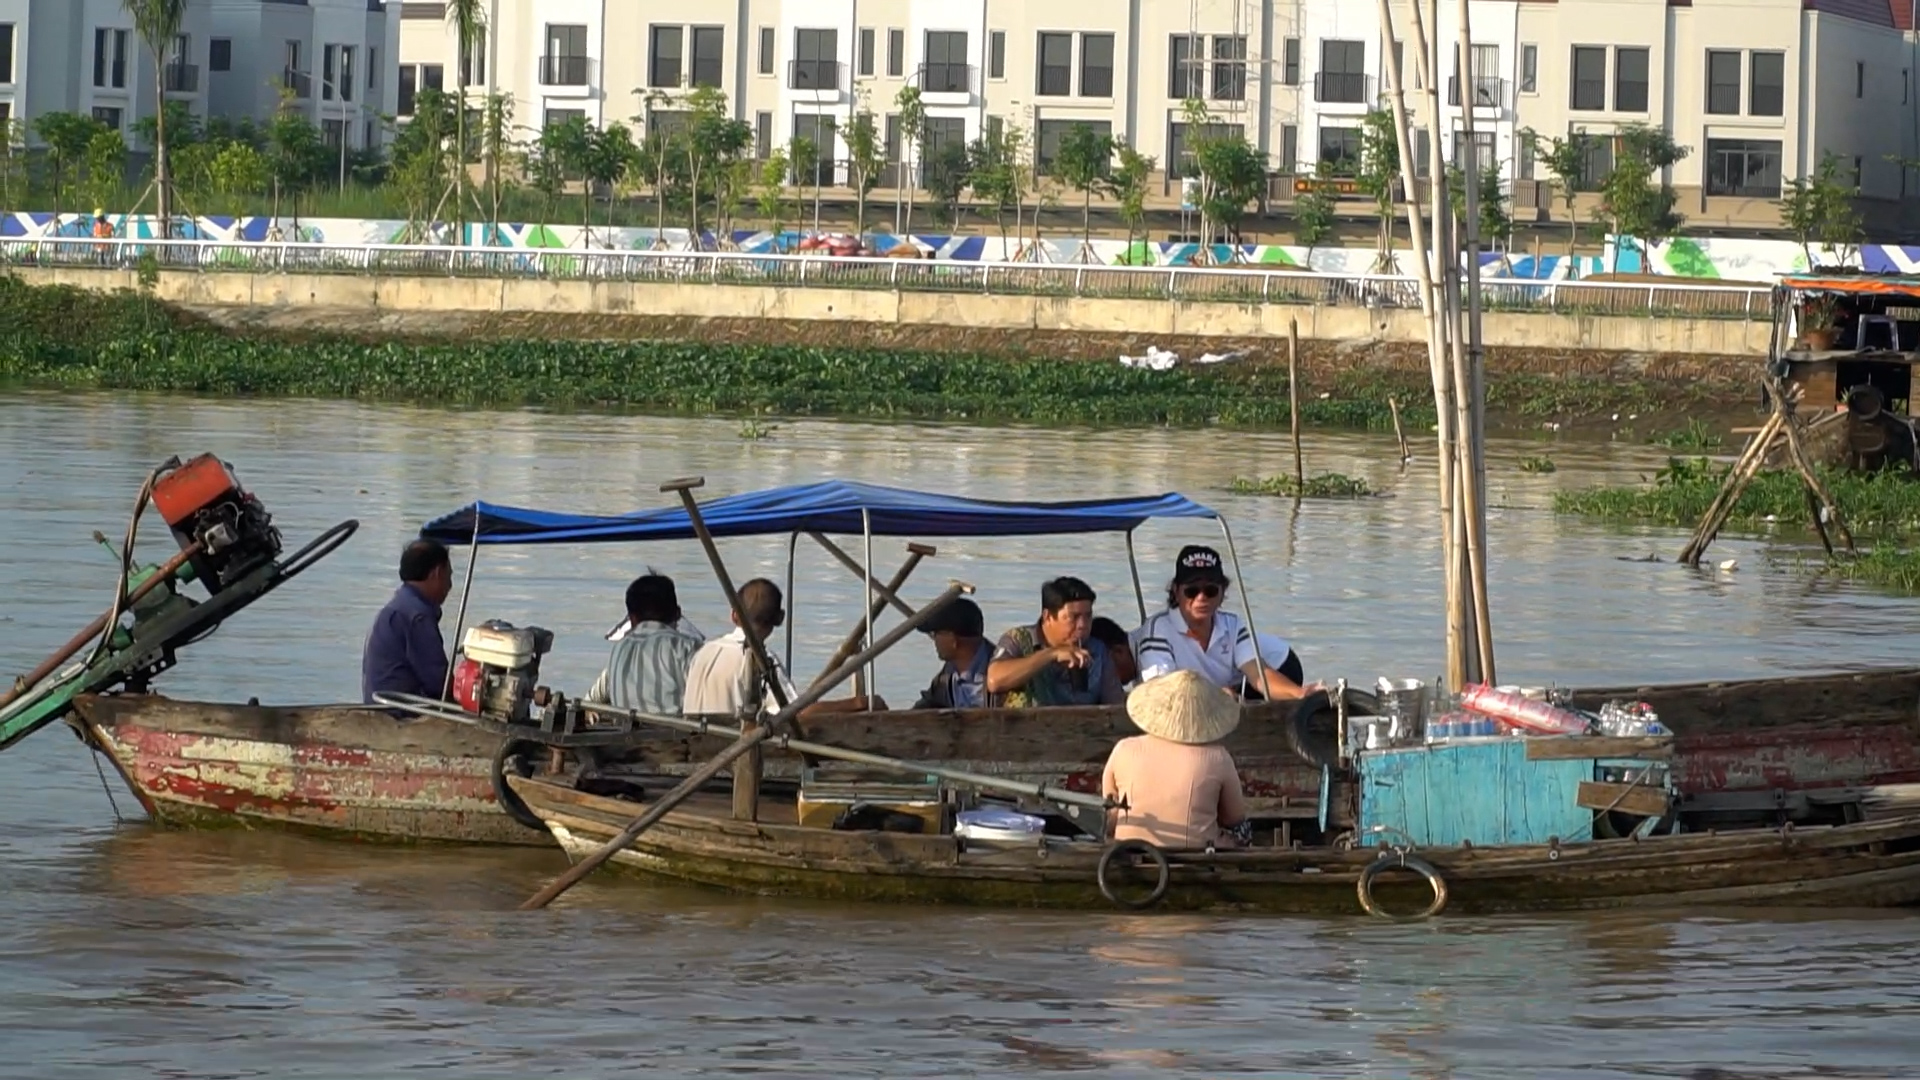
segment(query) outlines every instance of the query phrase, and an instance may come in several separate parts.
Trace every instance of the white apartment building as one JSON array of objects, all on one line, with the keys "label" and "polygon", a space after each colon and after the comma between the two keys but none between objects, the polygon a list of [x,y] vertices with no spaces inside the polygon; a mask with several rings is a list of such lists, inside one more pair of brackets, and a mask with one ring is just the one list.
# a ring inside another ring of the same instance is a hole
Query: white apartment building
[{"label": "white apartment building", "polygon": [[[384,126],[378,118],[394,110],[392,69],[397,62],[399,19],[382,0],[189,0],[183,27],[163,67],[166,96],[201,116],[219,115],[265,119],[279,105],[278,86],[289,85],[332,139],[345,133],[357,147],[377,141]],[[153,115],[156,86],[154,59],[139,37],[123,0],[0,0],[0,121],[17,122],[30,144],[33,119],[51,111],[89,114],[133,137],[135,120]]]},{"label": "white apartment building", "polygon": [[[526,129],[578,114],[591,121],[668,122],[676,98],[695,85],[723,90],[736,117],[752,123],[761,155],[801,135],[843,160],[846,119],[864,107],[882,121],[891,158],[910,166],[925,148],[976,138],[993,123],[1014,123],[1031,132],[1040,169],[1073,124],[1085,123],[1124,139],[1159,162],[1158,191],[1173,194],[1185,157],[1184,101],[1204,100],[1216,124],[1241,128],[1281,174],[1357,154],[1362,117],[1382,99],[1387,50],[1400,52],[1416,122],[1428,115],[1410,0],[1392,0],[1396,45],[1364,0],[767,0],[489,0],[487,42],[461,66],[441,3],[402,4],[397,112],[404,116],[418,87],[450,89],[462,66],[475,92],[507,91]],[[1691,153],[1671,171],[1687,217],[1698,223],[1768,223],[1783,181],[1810,172],[1829,150],[1858,165],[1862,195],[1892,207],[1920,174],[1887,159],[1920,157],[1913,0],[1470,0],[1473,76],[1463,87],[1458,59],[1457,0],[1441,0],[1428,76],[1440,84],[1441,129],[1450,132],[1449,158],[1465,152],[1463,107],[1472,109],[1474,157],[1499,166],[1521,213],[1557,213],[1522,132],[1599,135],[1593,178],[1605,175],[1610,133],[1629,121],[1667,128]],[[923,147],[902,145],[895,96],[908,83],[920,87],[929,122]],[[844,170],[827,164],[823,179],[845,181]],[[1414,149],[1425,172],[1425,139]]]}]

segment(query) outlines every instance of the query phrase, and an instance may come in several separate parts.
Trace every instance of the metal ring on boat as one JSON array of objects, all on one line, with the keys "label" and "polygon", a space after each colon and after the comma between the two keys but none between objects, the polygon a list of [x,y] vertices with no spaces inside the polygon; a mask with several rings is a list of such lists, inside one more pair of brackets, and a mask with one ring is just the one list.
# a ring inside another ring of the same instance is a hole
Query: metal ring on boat
[{"label": "metal ring on boat", "polygon": [[506,783],[505,774],[508,760],[517,756],[526,748],[540,748],[541,744],[529,741],[508,739],[503,741],[492,761],[490,772],[493,791],[502,808],[514,821],[536,831],[547,832],[545,824]]},{"label": "metal ring on boat", "polygon": [[[1363,910],[1371,915],[1399,922],[1412,922],[1425,920],[1439,914],[1448,903],[1449,895],[1446,883],[1437,870],[1425,861],[1402,852],[1394,855],[1383,852],[1382,856],[1371,863],[1362,872],[1357,883],[1358,899]],[[1387,911],[1376,902],[1372,894],[1373,884],[1380,874],[1390,869],[1406,869],[1421,875],[1427,882],[1433,894],[1431,902],[1419,913],[1408,915],[1397,915]]]},{"label": "metal ring on boat", "polygon": [[[1170,887],[1170,867],[1164,852],[1151,843],[1140,840],[1129,840],[1111,845],[1103,854],[1098,864],[1096,876],[1099,889],[1103,897],[1120,907],[1137,910],[1149,908],[1164,898]],[[1123,899],[1116,893],[1108,879],[1109,868],[1115,858],[1122,854],[1143,854],[1149,857],[1156,867],[1157,877],[1154,889],[1143,899]]]}]

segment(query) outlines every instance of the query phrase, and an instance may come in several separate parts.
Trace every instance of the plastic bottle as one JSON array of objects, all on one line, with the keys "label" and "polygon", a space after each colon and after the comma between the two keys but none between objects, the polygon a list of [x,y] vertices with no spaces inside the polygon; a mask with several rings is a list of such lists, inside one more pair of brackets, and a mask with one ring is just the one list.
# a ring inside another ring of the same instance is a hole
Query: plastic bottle
[{"label": "plastic bottle", "polygon": [[1462,706],[1476,713],[1497,718],[1522,731],[1543,734],[1579,734],[1587,731],[1587,721],[1576,713],[1539,701],[1533,701],[1516,694],[1505,693],[1484,685],[1470,685],[1463,689],[1460,696]]}]

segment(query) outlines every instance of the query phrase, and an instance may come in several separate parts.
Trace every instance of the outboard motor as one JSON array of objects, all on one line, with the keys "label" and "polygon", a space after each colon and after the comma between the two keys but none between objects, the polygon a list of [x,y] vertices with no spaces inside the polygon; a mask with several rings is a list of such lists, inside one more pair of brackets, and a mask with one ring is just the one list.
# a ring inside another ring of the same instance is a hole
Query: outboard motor
[{"label": "outboard motor", "polygon": [[151,500],[183,550],[197,543],[200,549],[189,561],[199,582],[213,595],[265,563],[271,562],[281,552],[281,537],[260,501],[241,487],[230,466],[213,455],[205,453],[162,475],[153,485]]},{"label": "outboard motor", "polygon": [[1849,468],[1856,471],[1874,471],[1893,469],[1910,474],[1916,471],[1916,436],[1910,421],[1885,411],[1885,398],[1879,389],[1870,385],[1856,388],[1849,392],[1846,399],[1847,410],[1846,455]]},{"label": "outboard motor", "polygon": [[462,642],[463,658],[455,672],[455,699],[467,710],[499,722],[521,724],[533,722],[532,713],[541,657],[550,651],[555,637],[551,631],[537,627],[518,628],[502,620],[492,620],[467,629]]}]

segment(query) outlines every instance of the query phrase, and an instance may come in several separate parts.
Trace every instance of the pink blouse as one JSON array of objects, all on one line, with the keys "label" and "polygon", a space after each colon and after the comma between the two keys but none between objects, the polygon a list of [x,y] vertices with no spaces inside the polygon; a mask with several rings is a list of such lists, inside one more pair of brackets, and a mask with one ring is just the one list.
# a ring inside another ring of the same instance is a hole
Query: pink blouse
[{"label": "pink blouse", "polygon": [[1113,750],[1103,772],[1102,795],[1125,802],[1127,808],[1115,811],[1114,840],[1141,839],[1168,850],[1199,850],[1212,843],[1220,846],[1221,828],[1237,824],[1246,818],[1246,808],[1237,770],[1229,752],[1220,744],[1190,745],[1143,734],[1121,740]]}]

